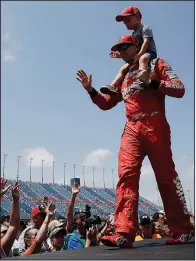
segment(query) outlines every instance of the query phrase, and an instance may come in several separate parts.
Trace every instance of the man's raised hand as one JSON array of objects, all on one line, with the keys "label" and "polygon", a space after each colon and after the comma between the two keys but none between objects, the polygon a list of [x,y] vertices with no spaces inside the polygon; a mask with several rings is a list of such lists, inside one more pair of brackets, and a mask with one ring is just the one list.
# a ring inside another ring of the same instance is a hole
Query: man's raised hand
[{"label": "man's raised hand", "polygon": [[74,186],[72,188],[72,194],[76,196],[79,192],[80,190],[79,189],[79,185],[78,184],[74,184]]},{"label": "man's raised hand", "polygon": [[20,196],[19,184],[16,182],[13,187],[12,190],[12,194],[13,200],[19,200]]},{"label": "man's raised hand", "polygon": [[77,71],[77,75],[78,77],[76,79],[81,82],[84,88],[87,92],[89,92],[93,90],[92,85],[92,75],[87,76],[87,75],[83,70],[79,70]]},{"label": "man's raised hand", "polygon": [[6,187],[7,180],[3,178],[0,177],[0,198],[2,198],[6,192],[7,192],[11,185],[9,185]]},{"label": "man's raised hand", "polygon": [[56,210],[56,205],[55,204],[51,202],[51,204],[50,202],[45,211],[47,216],[51,217],[55,214]]}]

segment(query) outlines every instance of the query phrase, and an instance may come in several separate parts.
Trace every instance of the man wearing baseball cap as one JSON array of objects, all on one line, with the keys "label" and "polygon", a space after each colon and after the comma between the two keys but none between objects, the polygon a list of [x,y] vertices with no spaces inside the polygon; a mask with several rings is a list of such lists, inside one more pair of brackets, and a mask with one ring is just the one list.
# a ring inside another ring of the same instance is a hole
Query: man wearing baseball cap
[{"label": "man wearing baseball cap", "polygon": [[63,249],[64,243],[64,237],[66,234],[65,223],[63,223],[57,220],[54,220],[50,222],[48,228],[48,234],[52,248],[51,250],[54,251],[59,251]]},{"label": "man wearing baseball cap", "polygon": [[79,212],[74,215],[73,223],[74,221],[74,229],[72,233],[68,234],[65,243],[65,249],[69,250],[74,249],[82,248],[86,247],[86,238],[87,220],[86,213],[84,212]]},{"label": "man wearing baseball cap", "polygon": [[153,233],[152,229],[153,225],[151,220],[149,216],[141,216],[140,219],[140,226],[139,224],[140,231],[140,235],[141,235],[143,239],[149,239],[153,237]]},{"label": "man wearing baseball cap", "polygon": [[187,208],[182,186],[174,165],[172,157],[170,133],[170,127],[167,121],[165,113],[165,100],[166,96],[181,98],[184,96],[185,90],[183,84],[167,62],[161,58],[155,59],[151,62],[150,71],[151,82],[147,86],[141,81],[136,81],[136,76],[138,72],[138,64],[133,64],[133,58],[139,50],[133,36],[123,36],[118,43],[113,46],[111,50],[118,50],[123,60],[131,66],[122,84],[118,90],[117,95],[101,95],[96,89],[92,87],[92,75],[88,76],[82,69],[77,72],[77,78],[88,93],[93,103],[103,110],[108,110],[116,106],[119,102],[124,101],[126,112],[127,121],[121,139],[121,143],[118,158],[118,171],[119,179],[116,189],[116,207],[114,220],[116,231],[115,235],[107,236],[102,237],[101,241],[106,245],[111,246],[118,246],[124,248],[132,246],[138,227],[138,212],[139,184],[141,165],[147,154],[155,174],[159,189],[162,199],[170,230],[174,235],[165,242],[168,244],[176,244],[184,243],[191,238],[190,229],[190,222]]},{"label": "man wearing baseball cap", "polygon": [[[20,235],[18,240],[19,246],[19,252],[22,253],[26,250],[25,247],[25,245],[24,236],[27,230],[29,230],[29,228],[34,228],[39,230],[42,224],[43,223],[46,216],[46,214],[45,209],[44,209],[39,205],[38,205],[34,207],[31,212],[32,224],[33,225],[28,226]],[[45,240],[43,243],[42,250],[43,252],[47,250],[48,250],[48,246]]]}]

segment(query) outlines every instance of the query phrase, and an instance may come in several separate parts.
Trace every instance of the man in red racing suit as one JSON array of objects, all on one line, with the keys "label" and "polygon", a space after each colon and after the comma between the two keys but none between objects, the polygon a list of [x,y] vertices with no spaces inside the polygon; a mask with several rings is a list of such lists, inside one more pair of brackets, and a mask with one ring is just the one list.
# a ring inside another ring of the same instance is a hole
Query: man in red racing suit
[{"label": "man in red racing suit", "polygon": [[[101,241],[106,245],[110,246],[131,247],[138,227],[138,206],[140,170],[145,156],[147,155],[150,161],[155,174],[158,186],[162,199],[170,230],[173,236],[166,241],[167,244],[183,243],[187,241],[191,238],[190,231],[190,221],[182,186],[175,168],[172,156],[170,134],[170,128],[165,115],[165,95],[178,98],[183,97],[185,90],[183,85],[168,63],[162,59],[159,58],[152,61],[150,67],[151,82],[148,86],[144,86],[143,82],[137,80],[138,64],[131,66],[116,96],[107,95],[103,96],[91,86],[92,76],[88,77],[85,72],[81,70],[77,73],[78,79],[89,93],[93,103],[103,110],[108,110],[112,108],[119,102],[124,100],[127,120],[122,137],[118,159],[118,171],[119,179],[116,190],[116,202],[115,221],[116,235],[103,237]],[[118,49],[124,60],[131,64],[133,58],[137,51],[132,36],[125,36],[120,39],[116,46],[120,47],[124,44],[131,44]]]}]

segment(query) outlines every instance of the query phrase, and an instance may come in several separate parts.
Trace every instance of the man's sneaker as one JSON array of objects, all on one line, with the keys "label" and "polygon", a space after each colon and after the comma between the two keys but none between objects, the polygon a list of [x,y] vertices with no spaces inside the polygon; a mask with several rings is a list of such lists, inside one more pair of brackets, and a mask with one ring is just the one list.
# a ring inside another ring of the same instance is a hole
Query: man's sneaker
[{"label": "man's sneaker", "polygon": [[102,86],[100,89],[101,93],[106,94],[112,95],[116,95],[118,90],[118,88],[114,86],[110,85],[105,85],[107,86]]},{"label": "man's sneaker", "polygon": [[134,239],[130,238],[129,239],[122,235],[118,233],[114,234],[116,235],[106,236],[104,236],[100,239],[102,243],[106,246],[116,247],[127,248],[132,248],[133,246],[133,240]]},{"label": "man's sneaker", "polygon": [[191,239],[192,237],[191,233],[184,234],[180,233],[174,233],[172,237],[167,239],[165,242],[167,244],[181,244],[185,243]]}]

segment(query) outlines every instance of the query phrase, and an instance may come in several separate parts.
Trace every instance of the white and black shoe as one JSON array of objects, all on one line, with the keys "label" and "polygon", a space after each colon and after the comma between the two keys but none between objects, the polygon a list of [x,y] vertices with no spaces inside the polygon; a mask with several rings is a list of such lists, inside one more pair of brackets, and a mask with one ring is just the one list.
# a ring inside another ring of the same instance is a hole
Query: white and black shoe
[{"label": "white and black shoe", "polygon": [[181,244],[185,243],[191,239],[192,238],[192,234],[190,233],[184,233],[186,234],[178,233],[173,233],[172,237],[168,238],[165,242],[165,243],[170,245],[173,244]]},{"label": "white and black shoe", "polygon": [[112,95],[116,95],[118,91],[118,88],[114,86],[110,85],[105,85],[107,86],[102,86],[100,89],[101,93],[106,94]]}]

